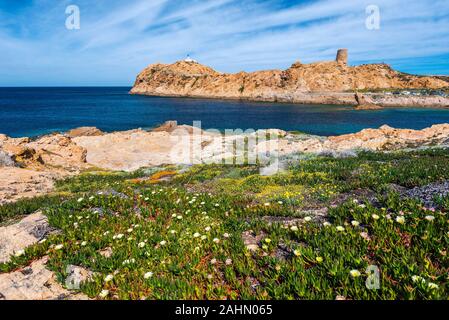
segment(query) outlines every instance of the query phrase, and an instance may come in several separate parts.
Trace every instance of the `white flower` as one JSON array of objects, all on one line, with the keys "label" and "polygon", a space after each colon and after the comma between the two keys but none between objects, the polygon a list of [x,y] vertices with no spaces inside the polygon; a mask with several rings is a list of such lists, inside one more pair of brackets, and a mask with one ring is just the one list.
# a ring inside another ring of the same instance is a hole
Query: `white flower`
[{"label": "white flower", "polygon": [[171,215],[173,216],[171,217],[176,218],[177,216],[177,214],[175,213]]},{"label": "white flower", "polygon": [[428,286],[430,289],[438,289],[439,287],[437,284],[430,282],[429,281]]},{"label": "white flower", "polygon": [[331,226],[331,223],[330,223],[326,221],[326,222],[323,223],[323,226],[327,227]]},{"label": "white flower", "polygon": [[81,246],[86,246],[87,245],[87,241],[83,241],[81,244]]},{"label": "white flower", "polygon": [[178,215],[177,218],[178,220],[182,220],[184,218],[180,215]]},{"label": "white flower", "polygon": [[295,232],[299,230],[297,226],[293,226],[290,228],[292,232],[293,230]]},{"label": "white flower", "polygon": [[356,204],[360,202],[356,199],[354,199],[353,202],[354,203]]},{"label": "white flower", "polygon": [[200,233],[196,232],[193,236],[195,238],[197,238],[201,236]]},{"label": "white flower", "polygon": [[220,206],[217,202],[215,205],[215,207],[219,207]]},{"label": "white flower", "polygon": [[166,245],[167,242],[163,240],[163,241],[160,242],[161,247],[162,246]]},{"label": "white flower", "polygon": [[55,250],[61,250],[63,248],[63,244],[60,244],[55,246]]},{"label": "white flower", "polygon": [[89,199],[91,202],[94,198],[94,196],[91,196]]},{"label": "white flower", "polygon": [[202,237],[201,235],[201,240],[206,240],[207,238],[206,234],[205,236],[204,234]]},{"label": "white flower", "polygon": [[175,234],[176,232],[176,230],[170,230],[170,231],[171,234]]},{"label": "white flower", "polygon": [[133,228],[129,228],[127,231],[128,233],[132,233],[133,232]]},{"label": "white flower", "polygon": [[111,274],[110,274],[106,276],[104,280],[105,282],[109,282],[113,280],[114,276]]},{"label": "white flower", "polygon": [[342,226],[338,226],[336,227],[337,231],[341,232],[345,231],[345,228]]},{"label": "white flower", "polygon": [[144,243],[146,242],[140,242],[138,245],[139,248],[144,248],[146,244]]},{"label": "white flower", "polygon": [[366,205],[362,204],[360,204],[359,207],[362,208],[366,208]]},{"label": "white flower", "polygon": [[405,224],[405,218],[403,216],[399,216],[396,218],[396,222],[400,224]]},{"label": "white flower", "polygon": [[153,272],[147,272],[146,274],[145,272],[144,278],[147,279],[151,278],[153,276]]},{"label": "white flower", "polygon": [[125,265],[131,264],[135,263],[135,259],[133,258],[131,259],[124,260],[122,264]]},{"label": "white flower", "polygon": [[109,294],[109,290],[105,290],[107,289],[104,290],[103,289],[99,295],[100,298],[104,298],[108,296]]},{"label": "white flower", "polygon": [[380,216],[376,214],[373,214],[372,217],[374,220],[379,220],[380,218]]},{"label": "white flower", "polygon": [[25,251],[23,250],[18,250],[15,254],[16,257],[19,257],[25,254]]},{"label": "white flower", "polygon": [[227,233],[224,233],[223,236],[224,238],[228,238],[231,236]]},{"label": "white flower", "polygon": [[350,223],[355,227],[359,226],[360,224],[361,223],[355,220]]},{"label": "white flower", "polygon": [[266,207],[270,206],[270,203],[268,202],[263,204],[265,205],[263,206],[267,206]]},{"label": "white flower", "polygon": [[213,265],[217,263],[217,261],[215,258],[211,260],[210,263]]},{"label": "white flower", "polygon": [[350,275],[354,278],[361,276],[361,275],[360,271],[356,270],[351,270],[350,273]]},{"label": "white flower", "polygon": [[46,242],[47,240],[48,239],[43,239],[37,243],[42,244]]},{"label": "white flower", "polygon": [[220,241],[218,238],[214,238],[213,241],[213,242],[218,244]]},{"label": "white flower", "polygon": [[308,222],[312,221],[312,218],[308,216],[304,218],[304,221]]},{"label": "white flower", "polygon": [[278,201],[279,206],[280,205],[283,205],[283,201]]},{"label": "white flower", "polygon": [[76,201],[79,203],[83,201],[84,199],[85,198],[80,198]]},{"label": "white flower", "polygon": [[111,231],[107,231],[103,233],[103,236],[107,236],[110,232]]},{"label": "white flower", "polygon": [[212,229],[208,226],[208,227],[205,228],[205,231],[208,232]]},{"label": "white flower", "polygon": [[228,265],[228,266],[232,264],[232,259],[228,258],[227,260],[226,258],[225,264]]},{"label": "white flower", "polygon": [[117,235],[116,235],[112,238],[115,239],[122,239],[124,236],[124,234],[119,234]]},{"label": "white flower", "polygon": [[425,281],[425,279],[419,276],[415,275],[413,276],[412,277],[412,281],[415,283],[420,282],[424,283]]},{"label": "white flower", "polygon": [[432,221],[436,218],[434,216],[430,215],[426,216],[425,219],[429,221]]}]

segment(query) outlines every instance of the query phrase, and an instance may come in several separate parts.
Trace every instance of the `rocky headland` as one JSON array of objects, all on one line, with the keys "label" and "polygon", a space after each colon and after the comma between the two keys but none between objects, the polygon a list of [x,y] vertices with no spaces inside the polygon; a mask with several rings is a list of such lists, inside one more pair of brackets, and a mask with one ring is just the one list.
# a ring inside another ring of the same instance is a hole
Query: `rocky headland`
[{"label": "rocky headland", "polygon": [[[133,171],[145,167],[174,164],[191,164],[209,162],[232,157],[235,141],[245,139],[254,133],[237,134],[224,139],[220,133],[204,131],[188,126],[179,126],[174,122],[169,122],[154,130],[150,131],[139,129],[120,132],[104,133],[95,128],[78,128],[65,133],[57,133],[43,136],[34,140],[29,138],[11,138],[4,135],[0,135],[0,204],[13,201],[23,197],[32,197],[39,194],[44,194],[52,191],[54,181],[87,170]],[[366,129],[357,133],[331,137],[323,137],[291,133],[275,129],[265,131],[278,138],[276,144],[270,144],[270,141],[260,142],[253,147],[257,150],[264,151],[274,148],[281,157],[299,153],[328,154],[350,152],[358,150],[387,151],[428,146],[443,146],[449,144],[449,124],[440,124],[421,130],[396,129],[388,126],[383,126],[377,129]],[[193,152],[193,157],[186,157],[192,147],[187,141],[197,141],[198,152]]]},{"label": "rocky headland", "polygon": [[137,77],[131,93],[144,95],[224,99],[238,99],[256,101],[301,103],[306,104],[338,104],[359,106],[361,110],[374,105],[384,107],[396,106],[449,107],[449,96],[432,93],[428,95],[392,95],[392,90],[445,90],[449,88],[449,80],[445,77],[412,75],[396,71],[386,64],[367,64],[356,66],[349,66],[347,62],[347,52],[344,48],[338,51],[336,61],[329,61],[304,64],[298,61],[286,70],[272,70],[252,72],[242,72],[231,74],[218,72],[191,59],[177,62],[173,64],[153,64],[144,69]]}]

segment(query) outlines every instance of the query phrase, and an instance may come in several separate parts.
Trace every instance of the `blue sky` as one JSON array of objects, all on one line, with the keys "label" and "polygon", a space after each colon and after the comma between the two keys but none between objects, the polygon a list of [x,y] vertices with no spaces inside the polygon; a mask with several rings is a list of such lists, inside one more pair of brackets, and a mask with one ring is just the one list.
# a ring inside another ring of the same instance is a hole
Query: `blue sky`
[{"label": "blue sky", "polygon": [[[337,48],[349,48],[350,64],[385,62],[402,71],[412,73],[449,75],[449,0],[325,0],[319,1],[265,0],[143,0],[0,0],[0,86],[53,86],[132,85],[137,73],[147,65],[157,62],[170,63],[184,58],[188,54],[203,63],[223,72],[249,71],[276,68],[286,69],[296,60],[309,62],[334,59]],[[369,30],[364,26],[367,15],[364,8],[373,3],[380,8],[380,30]],[[68,5],[76,5],[80,8],[81,26],[80,30],[67,30],[65,23],[67,17],[65,10]]]}]

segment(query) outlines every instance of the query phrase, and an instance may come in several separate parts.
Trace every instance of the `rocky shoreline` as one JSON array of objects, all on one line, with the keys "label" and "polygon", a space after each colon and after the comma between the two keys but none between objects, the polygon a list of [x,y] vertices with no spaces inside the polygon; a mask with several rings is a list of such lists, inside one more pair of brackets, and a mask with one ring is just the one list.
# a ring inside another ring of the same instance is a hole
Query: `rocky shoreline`
[{"label": "rocky shoreline", "polygon": [[[164,165],[192,164],[219,161],[234,156],[234,143],[253,137],[257,132],[232,135],[224,139],[222,135],[216,132],[202,131],[189,126],[179,126],[174,122],[169,122],[161,127],[151,131],[139,129],[120,132],[104,133],[95,128],[78,128],[63,134],[57,133],[43,136],[35,140],[27,138],[11,138],[0,134],[0,179],[3,183],[0,187],[0,204],[14,201],[23,197],[31,197],[53,191],[53,181],[88,170],[134,171],[140,168]],[[275,144],[270,140],[257,143],[253,147],[258,152],[275,152],[281,157],[304,153],[319,154],[336,154],[343,153],[352,154],[357,150],[386,151],[433,146],[445,146],[449,144],[449,124],[440,124],[421,130],[395,129],[384,125],[378,129],[366,129],[357,133],[331,137],[323,137],[291,133],[276,129],[272,129],[262,132],[277,137]],[[196,149],[197,153],[190,154],[191,148]],[[198,141],[194,146],[188,143],[192,141]]]},{"label": "rocky shoreline", "polygon": [[268,102],[279,102],[305,104],[326,104],[349,105],[357,106],[361,109],[367,109],[366,105],[382,107],[449,107],[449,95],[430,94],[425,96],[403,95],[392,95],[390,90],[425,90],[442,89],[447,90],[449,86],[449,80],[444,77],[421,76],[406,74],[396,71],[386,64],[371,64],[356,66],[348,66],[346,56],[339,51],[336,61],[330,61],[307,64],[296,62],[286,70],[271,70],[248,73],[244,72],[233,74],[221,73],[190,59],[172,64],[153,64],[143,70],[138,76],[130,93],[140,95],[174,97],[242,100]]}]

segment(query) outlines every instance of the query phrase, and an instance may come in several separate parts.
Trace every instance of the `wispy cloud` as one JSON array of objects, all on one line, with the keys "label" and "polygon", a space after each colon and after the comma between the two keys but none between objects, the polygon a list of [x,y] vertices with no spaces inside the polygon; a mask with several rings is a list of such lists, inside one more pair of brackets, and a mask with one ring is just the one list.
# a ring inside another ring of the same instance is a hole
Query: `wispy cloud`
[{"label": "wispy cloud", "polygon": [[[341,47],[347,47],[350,51],[350,63],[386,62],[407,72],[449,74],[449,5],[447,0],[424,1],[420,0],[376,0],[372,1],[356,0],[351,1],[329,0],[316,1],[258,0],[134,0],[65,1],[44,0],[5,2],[0,0],[0,85],[131,85],[138,70],[153,62],[171,62],[183,58],[190,52],[196,59],[221,71],[229,72],[270,68],[287,68],[294,60],[309,62],[334,58],[336,50]],[[70,4],[78,5],[81,12],[81,30],[67,30],[65,26],[65,7]],[[370,4],[378,5],[381,11],[381,30],[368,30],[365,26],[366,13],[365,8]]]}]

